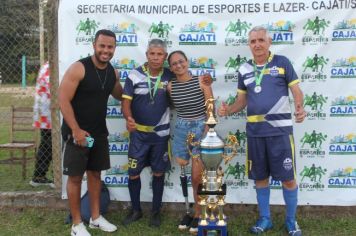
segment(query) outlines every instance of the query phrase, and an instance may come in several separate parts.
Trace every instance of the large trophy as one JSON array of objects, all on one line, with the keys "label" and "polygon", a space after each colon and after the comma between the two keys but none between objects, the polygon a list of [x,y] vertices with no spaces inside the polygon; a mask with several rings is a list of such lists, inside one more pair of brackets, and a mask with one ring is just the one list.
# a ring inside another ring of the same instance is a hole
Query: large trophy
[{"label": "large trophy", "polygon": [[[225,144],[224,142],[215,131],[214,128],[217,123],[214,114],[214,99],[211,98],[206,101],[207,119],[206,123],[209,128],[209,130],[200,142],[193,142],[194,134],[189,134],[187,138],[187,148],[192,158],[201,158],[205,168],[204,169],[202,175],[202,181],[198,188],[199,204],[202,210],[198,228],[198,236],[209,235],[218,235],[223,236],[227,235],[227,227],[226,218],[223,212],[223,208],[225,204],[226,188],[226,184],[223,183],[223,171],[220,165],[224,158],[225,164],[233,158],[237,153],[237,138],[233,135],[228,136]],[[192,156],[191,147],[200,145],[200,155]]]}]

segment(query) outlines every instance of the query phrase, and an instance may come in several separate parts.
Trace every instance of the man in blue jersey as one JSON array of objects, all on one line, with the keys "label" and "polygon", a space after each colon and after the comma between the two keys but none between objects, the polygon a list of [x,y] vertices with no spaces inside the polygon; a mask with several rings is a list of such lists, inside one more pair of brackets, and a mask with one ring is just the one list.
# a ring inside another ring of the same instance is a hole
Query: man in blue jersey
[{"label": "man in blue jersey", "polygon": [[283,195],[286,205],[286,212],[285,225],[289,235],[300,236],[301,231],[296,221],[297,197],[298,189],[296,181],[295,153],[293,136],[292,117],[289,101],[289,88],[294,98],[295,120],[298,124],[303,121],[306,114],[303,107],[303,94],[298,85],[299,81],[291,63],[286,57],[272,54],[269,50],[272,40],[265,28],[256,26],[249,33],[249,46],[254,58],[241,65],[238,71],[238,97],[233,105],[222,104],[218,111],[219,116],[225,116],[243,110],[247,105],[247,123],[246,127],[247,137],[247,167],[249,178],[255,180],[257,199],[260,217],[255,225],[250,228],[251,233],[258,234],[265,232],[273,227],[270,212],[269,197],[270,199],[269,175],[275,180],[283,181]]},{"label": "man in blue jersey", "polygon": [[[168,144],[170,128],[169,120],[170,122],[169,98],[167,92],[167,86],[169,81],[176,76],[167,68],[164,68],[164,62],[167,57],[167,47],[165,42],[160,39],[153,39],[149,42],[146,54],[147,62],[131,72],[125,82],[123,97],[122,108],[123,114],[126,120],[126,127],[130,134],[130,142],[128,154],[128,158],[129,170],[128,168],[129,180],[128,187],[131,200],[132,208],[130,212],[123,222],[124,225],[128,225],[142,218],[142,212],[140,204],[140,195],[141,185],[140,174],[144,167],[151,166],[152,172],[152,187],[153,195],[151,215],[149,225],[155,227],[159,227],[161,223],[160,211],[162,200],[164,184],[165,172],[170,169],[170,162],[168,154]],[[210,85],[212,80],[209,74],[200,76],[204,84]]]},{"label": "man in blue jersey", "polygon": [[168,154],[168,142],[170,129],[169,122],[170,118],[169,103],[169,99],[167,96],[167,86],[169,81],[173,76],[169,69],[163,67],[167,54],[167,47],[165,42],[159,39],[152,39],[149,43],[146,53],[147,62],[131,72],[125,82],[123,96],[122,109],[126,122],[127,129],[130,133],[130,142],[128,154],[129,172],[129,181],[128,185],[132,206],[131,211],[124,221],[124,226],[142,218],[142,212],[140,202],[140,195],[141,185],[140,174],[144,167],[151,166],[152,172],[152,187],[153,195],[151,216],[149,225],[155,227],[159,227],[161,222],[160,217],[160,213],[164,184],[164,175],[166,171],[170,169],[170,162]]}]

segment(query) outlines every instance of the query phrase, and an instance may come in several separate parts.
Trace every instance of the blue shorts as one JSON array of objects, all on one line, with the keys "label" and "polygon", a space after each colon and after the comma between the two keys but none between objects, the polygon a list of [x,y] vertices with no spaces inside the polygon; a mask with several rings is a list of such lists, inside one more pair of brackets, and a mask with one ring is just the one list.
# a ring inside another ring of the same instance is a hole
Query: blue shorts
[{"label": "blue shorts", "polygon": [[128,166],[129,164],[128,173],[131,177],[132,176],[140,175],[141,171],[147,166],[151,166],[152,171],[156,173],[163,173],[169,170],[171,166],[169,157],[168,152],[168,142],[156,143],[148,143],[141,140],[140,141],[139,137],[136,132],[131,132],[130,137],[130,141],[128,153]]},{"label": "blue shorts", "polygon": [[[181,118],[177,118],[175,125],[175,129],[174,132],[172,136],[172,149],[173,157],[176,158],[180,158],[185,160],[189,160],[190,156],[187,149],[187,145],[186,141],[187,139],[187,135],[192,132],[195,136],[193,141],[200,141],[204,133],[205,127],[205,117],[204,119],[194,120],[186,120]],[[200,147],[198,146],[194,146],[196,147],[192,147],[192,155],[196,155],[200,153]]]},{"label": "blue shorts", "polygon": [[284,135],[282,136],[260,137],[247,137],[247,167],[249,179],[258,180],[262,180],[270,177],[271,175],[274,180],[287,181],[292,180],[296,178],[295,155],[295,151],[294,140],[292,135]]}]

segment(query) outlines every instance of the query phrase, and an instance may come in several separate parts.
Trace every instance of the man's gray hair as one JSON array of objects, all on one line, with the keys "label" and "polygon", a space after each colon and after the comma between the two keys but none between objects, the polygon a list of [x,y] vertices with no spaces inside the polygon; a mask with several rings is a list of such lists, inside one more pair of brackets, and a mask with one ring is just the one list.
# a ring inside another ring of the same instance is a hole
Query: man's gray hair
[{"label": "man's gray hair", "polygon": [[269,33],[269,32],[265,27],[261,26],[257,26],[253,27],[249,32],[248,35],[250,38],[250,34],[253,32],[255,32],[264,31],[267,37],[272,39],[272,38]]},{"label": "man's gray hair", "polygon": [[167,46],[166,42],[160,39],[152,39],[148,44],[147,50],[149,50],[149,48],[154,47],[158,47],[163,48],[166,53],[167,51]]}]

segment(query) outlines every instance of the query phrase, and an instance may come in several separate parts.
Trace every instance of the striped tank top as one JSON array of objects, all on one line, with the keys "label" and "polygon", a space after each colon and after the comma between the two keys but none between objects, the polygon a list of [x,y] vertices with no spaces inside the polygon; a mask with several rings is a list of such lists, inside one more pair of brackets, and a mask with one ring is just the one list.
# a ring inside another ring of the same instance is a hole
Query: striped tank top
[{"label": "striped tank top", "polygon": [[198,77],[194,77],[190,80],[185,82],[179,82],[176,80],[172,80],[171,94],[171,98],[173,102],[174,108],[175,106],[177,112],[177,116],[184,119],[196,119],[205,118],[206,114],[205,99],[204,94],[200,86]]}]

